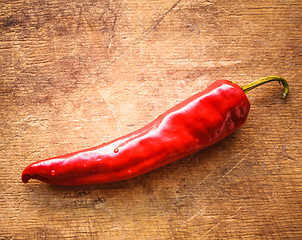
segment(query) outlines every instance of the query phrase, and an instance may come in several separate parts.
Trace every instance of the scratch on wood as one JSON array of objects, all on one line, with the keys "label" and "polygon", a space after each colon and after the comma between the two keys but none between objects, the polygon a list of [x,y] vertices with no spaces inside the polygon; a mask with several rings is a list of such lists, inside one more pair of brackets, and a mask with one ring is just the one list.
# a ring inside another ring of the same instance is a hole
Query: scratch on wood
[{"label": "scratch on wood", "polygon": [[[223,175],[219,180],[220,182],[220,180],[228,175],[242,163],[246,158],[248,154],[244,155],[246,156],[243,156],[241,160],[237,162],[234,166]],[[250,145],[250,147],[256,144],[254,143]]]},{"label": "scratch on wood", "polygon": [[212,227],[207,230],[201,237],[205,236],[207,235],[222,223],[223,223],[229,220],[235,220],[236,215],[238,215],[238,211],[243,207],[241,206],[240,206],[235,210],[235,214],[234,215],[230,215],[225,218],[221,220]]},{"label": "scratch on wood", "polygon": [[230,174],[233,170],[237,168],[239,164],[243,162],[246,158],[246,156],[244,156],[241,160],[237,162],[234,166],[223,175],[222,178]]},{"label": "scratch on wood", "polygon": [[202,215],[202,214],[206,207],[201,208],[196,214],[195,214],[191,217],[184,222],[187,223],[189,222],[198,216]]},{"label": "scratch on wood", "polygon": [[110,104],[107,100],[105,96],[103,95],[101,91],[99,91],[106,104],[111,112],[116,123],[118,124],[121,122],[119,122],[117,117],[114,112]]},{"label": "scratch on wood", "polygon": [[113,44],[113,40],[115,36],[115,29],[117,20],[117,16],[115,16],[113,23],[113,25],[110,31],[110,34],[108,43],[107,47],[108,45],[108,49],[107,51],[109,52]]},{"label": "scratch on wood", "polygon": [[201,186],[213,173],[215,171],[211,171],[207,176],[203,178],[201,182],[194,187],[191,191],[193,192]]},{"label": "scratch on wood", "polygon": [[173,4],[171,8],[166,11],[161,17],[156,20],[154,24],[150,27],[149,28],[153,29],[157,28],[155,27],[158,26],[161,21],[176,7],[181,1],[182,0],[179,0]]},{"label": "scratch on wood", "polygon": [[112,59],[107,65],[99,74],[101,74],[105,72],[115,61],[119,59],[132,47],[136,45],[146,36],[159,25],[160,21],[161,23],[165,17],[182,1],[180,0],[179,0],[173,4],[169,9],[150,26],[145,29],[138,37],[134,39],[132,43],[123,51],[117,56]]},{"label": "scratch on wood", "polygon": [[[239,161],[229,170],[221,177],[220,178],[218,181],[219,182],[225,177],[228,175],[242,163],[246,158],[248,154],[245,154],[245,157],[244,155],[240,161]],[[215,169],[213,170],[201,180],[202,181],[198,183],[194,188],[190,190],[190,192],[194,192],[195,191],[214,173]],[[251,146],[255,145],[255,143],[254,143],[249,146]]]}]

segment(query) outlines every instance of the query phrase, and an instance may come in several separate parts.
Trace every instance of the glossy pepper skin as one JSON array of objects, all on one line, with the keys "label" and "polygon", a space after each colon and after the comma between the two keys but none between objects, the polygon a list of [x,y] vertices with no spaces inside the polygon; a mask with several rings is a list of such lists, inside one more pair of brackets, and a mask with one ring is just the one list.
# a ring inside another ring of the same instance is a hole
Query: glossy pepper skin
[{"label": "glossy pepper skin", "polygon": [[168,164],[215,143],[232,133],[243,125],[246,121],[250,107],[250,104],[244,91],[238,85],[226,80],[218,80],[203,91],[191,97],[170,109],[142,128],[105,144],[80,151],[44,160],[32,164],[26,167],[22,174],[22,180],[25,184],[31,178],[40,180],[50,184],[63,185],[78,185],[102,183],[122,180],[134,177]]}]

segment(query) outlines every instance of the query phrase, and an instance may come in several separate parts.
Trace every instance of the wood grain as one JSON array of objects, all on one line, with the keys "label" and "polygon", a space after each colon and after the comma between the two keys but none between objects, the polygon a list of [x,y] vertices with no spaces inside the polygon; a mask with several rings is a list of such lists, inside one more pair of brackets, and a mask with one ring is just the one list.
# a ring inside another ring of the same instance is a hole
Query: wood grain
[{"label": "wood grain", "polygon": [[[0,160],[0,239],[302,239],[302,137],[301,109],[302,48],[301,35],[302,25],[302,3],[297,0],[215,1],[199,0],[114,1],[82,0],[64,2],[56,0],[3,0],[0,4]],[[34,161],[100,144],[142,127],[170,107],[203,89],[217,79],[224,78],[244,84],[261,77],[274,74],[283,76],[290,83],[290,93],[287,99],[282,99],[282,88],[275,83],[267,84],[248,94],[252,107],[247,123],[237,132],[217,144],[172,164],[131,180],[101,185],[73,187],[57,187],[33,181],[27,184],[22,183],[20,177],[23,168]]]}]

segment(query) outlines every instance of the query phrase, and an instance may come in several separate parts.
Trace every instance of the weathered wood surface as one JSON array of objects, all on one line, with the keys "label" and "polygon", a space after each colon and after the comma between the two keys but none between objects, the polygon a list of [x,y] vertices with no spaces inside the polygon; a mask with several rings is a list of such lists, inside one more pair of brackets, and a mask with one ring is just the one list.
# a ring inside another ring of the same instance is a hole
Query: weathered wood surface
[{"label": "weathered wood surface", "polygon": [[[75,1],[41,0],[2,0],[0,4],[0,137],[0,239],[302,239],[302,157],[301,105],[302,97],[302,44],[301,40],[302,4],[300,0],[212,1],[197,1],[189,0],[171,1],[163,0],[151,1],[129,0],[123,1],[79,0]],[[100,144],[141,127],[175,104],[203,89],[217,79],[224,78],[243,84],[270,74],[280,75],[288,79],[291,89],[287,99],[282,99],[282,88],[276,83],[270,83],[252,91],[248,95],[252,105],[248,121],[239,131],[217,144],[172,164],[131,180],[101,185],[73,187],[55,187],[35,181],[23,184],[20,179],[21,172],[26,165],[38,160]]]}]

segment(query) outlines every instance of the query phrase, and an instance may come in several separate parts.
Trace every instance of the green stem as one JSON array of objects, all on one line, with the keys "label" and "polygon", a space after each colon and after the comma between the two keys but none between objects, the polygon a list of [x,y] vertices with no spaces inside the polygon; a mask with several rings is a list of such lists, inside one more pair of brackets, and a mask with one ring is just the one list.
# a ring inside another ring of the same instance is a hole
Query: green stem
[{"label": "green stem", "polygon": [[246,85],[242,86],[240,86],[242,90],[246,93],[255,88],[259,86],[268,82],[274,81],[278,81],[280,85],[281,84],[282,84],[284,88],[283,98],[287,98],[286,97],[289,91],[289,86],[286,80],[283,78],[276,76],[270,76],[262,78],[261,78]]}]

